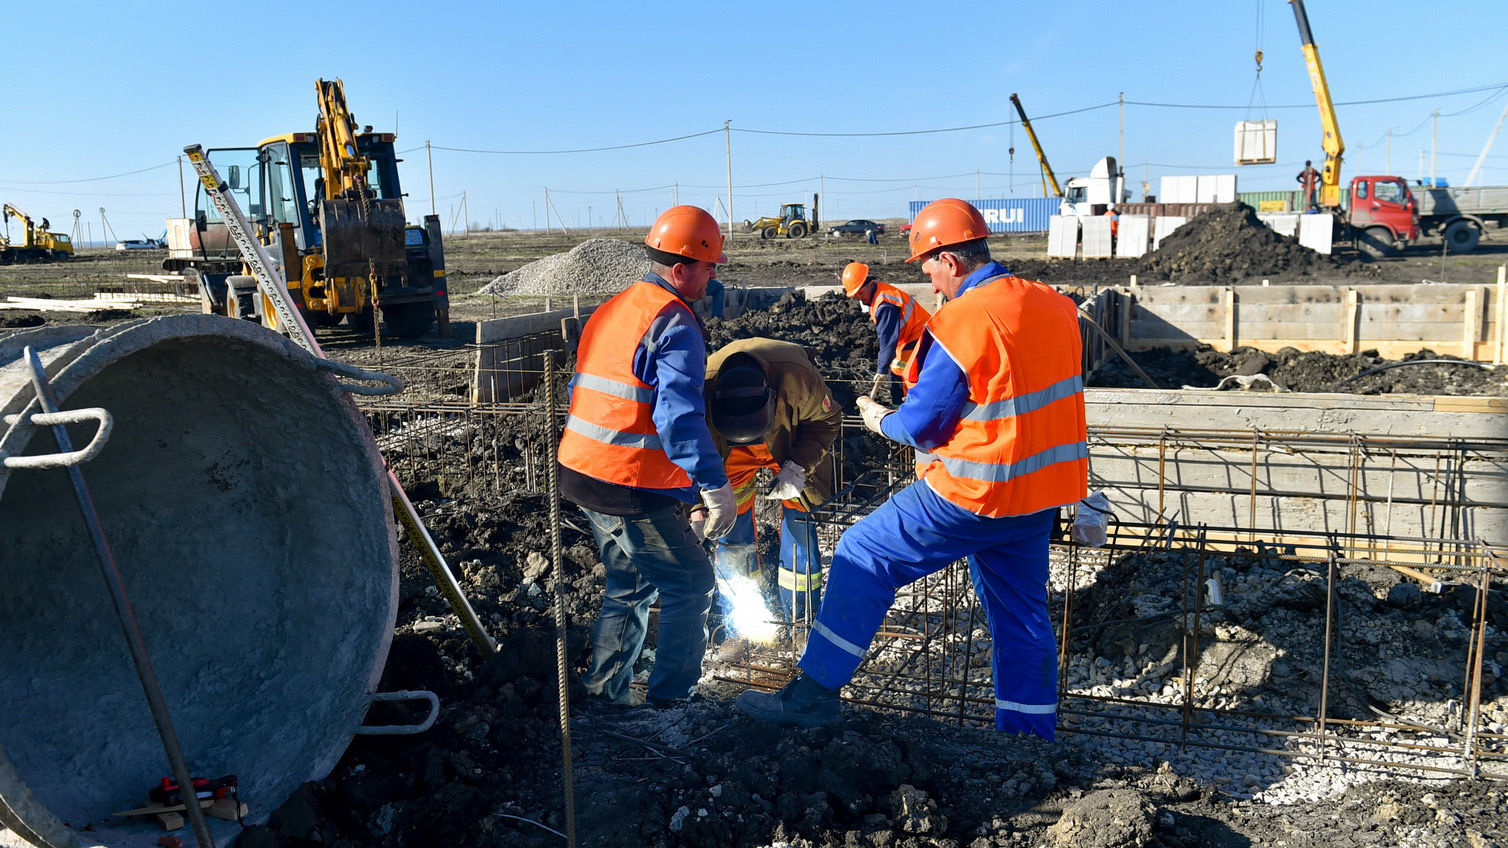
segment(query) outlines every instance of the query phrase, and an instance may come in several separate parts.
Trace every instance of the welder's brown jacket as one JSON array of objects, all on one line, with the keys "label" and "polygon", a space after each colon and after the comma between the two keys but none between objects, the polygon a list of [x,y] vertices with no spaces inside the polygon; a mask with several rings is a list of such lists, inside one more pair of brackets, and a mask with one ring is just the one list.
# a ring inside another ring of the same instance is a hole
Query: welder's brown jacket
[{"label": "welder's brown jacket", "polygon": [[[808,475],[802,497],[807,506],[815,506],[831,498],[835,489],[835,463],[832,448],[840,433],[842,412],[834,402],[825,381],[805,349],[796,344],[765,338],[749,338],[730,343],[708,357],[706,383],[709,396],[722,365],[730,355],[742,352],[750,355],[760,362],[775,394],[772,427],[764,442],[776,462],[794,461],[805,469]],[[720,453],[726,461],[732,447],[713,430],[713,436]]]}]

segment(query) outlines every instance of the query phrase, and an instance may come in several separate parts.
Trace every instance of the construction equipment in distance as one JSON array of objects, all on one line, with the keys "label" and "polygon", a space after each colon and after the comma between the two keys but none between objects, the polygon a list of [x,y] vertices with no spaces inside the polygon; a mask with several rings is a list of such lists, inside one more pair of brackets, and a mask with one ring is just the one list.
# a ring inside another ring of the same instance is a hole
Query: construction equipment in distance
[{"label": "construction equipment in distance", "polygon": [[0,264],[58,261],[67,260],[75,254],[70,235],[48,231],[49,221],[44,217],[39,225],[35,225],[32,218],[19,209],[8,203],[1,210],[8,234],[10,218],[17,218],[22,228],[21,242],[15,242],[0,236]]},{"label": "construction equipment in distance", "polygon": [[[1064,193],[1046,157],[1045,153],[1019,100],[1018,95],[1014,93],[1009,97],[1015,107],[1022,124],[1033,146],[1043,173],[1043,183],[1044,197],[1062,197]],[[1052,189],[1052,194],[1046,193],[1049,181]]]},{"label": "construction equipment in distance", "polygon": [[[286,134],[266,139],[254,148],[218,148],[206,153],[227,176],[226,185],[247,213],[260,244],[270,247],[301,317],[312,327],[331,327],[344,320],[354,331],[372,333],[379,310],[389,332],[404,338],[420,337],[438,322],[441,337],[449,336],[449,313],[439,216],[425,216],[423,226],[407,226],[393,135],[359,127],[346,103],[342,81],[317,80],[319,111],[315,132]],[[256,281],[251,277],[219,211],[200,185],[197,190],[194,219],[169,219],[169,254],[162,267],[196,279],[206,312],[275,323],[275,309],[255,309]]]},{"label": "construction equipment in distance", "polygon": [[745,231],[757,231],[762,239],[771,239],[781,236],[788,238],[802,238],[816,231],[819,225],[818,214],[818,195],[814,193],[811,206],[811,218],[807,217],[805,204],[798,202],[782,204],[779,217],[763,217],[754,221],[744,220]]},{"label": "construction equipment in distance", "polygon": [[1319,110],[1324,134],[1323,147],[1326,157],[1316,191],[1318,208],[1334,217],[1337,240],[1352,240],[1359,251],[1374,258],[1393,255],[1420,235],[1416,201],[1404,179],[1394,176],[1361,176],[1352,179],[1348,193],[1342,191],[1340,173],[1345,148],[1318,48],[1312,34],[1303,0],[1289,0],[1294,12],[1313,90]]}]

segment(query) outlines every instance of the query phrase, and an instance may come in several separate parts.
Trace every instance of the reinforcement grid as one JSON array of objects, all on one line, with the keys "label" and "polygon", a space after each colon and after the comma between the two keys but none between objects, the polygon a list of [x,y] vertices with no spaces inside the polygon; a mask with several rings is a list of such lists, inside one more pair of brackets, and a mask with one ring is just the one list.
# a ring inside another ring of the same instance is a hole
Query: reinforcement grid
[{"label": "reinforcement grid", "polygon": [[[1488,615],[1508,566],[1501,552],[1477,539],[1223,527],[1160,520],[1112,523],[1105,547],[1081,547],[1060,531],[1053,543],[1049,602],[1060,644],[1059,731],[1174,746],[1195,746],[1408,771],[1508,779],[1508,649]],[[853,703],[975,725],[994,724],[989,625],[961,561],[902,590],[844,698]],[[551,433],[537,403],[395,405],[362,400],[387,461],[405,479],[434,481],[441,495],[464,491],[544,490],[549,477],[541,467]],[[891,449],[882,463],[840,483],[839,495],[811,513],[824,554],[830,556],[842,532],[914,479],[909,449]],[[811,621],[785,621],[781,639],[720,670],[719,678],[769,690],[793,675]],[[1360,452],[1437,452],[1436,466],[1456,474],[1463,446],[1448,438],[1369,441],[1352,437],[1348,448]],[[1091,444],[1144,440],[1164,448],[1208,444],[1212,434],[1098,432],[1091,428]],[[1459,479],[1430,502],[1442,528],[1459,526],[1474,507]],[[1408,597],[1454,597],[1452,610],[1437,620],[1408,610]],[[1145,490],[1163,498],[1178,491],[1177,460],[1165,462]],[[1508,447],[1475,445],[1470,452],[1503,465]],[[863,433],[862,422],[847,418],[838,449]],[[1288,435],[1293,455],[1302,455],[1314,436]],[[1355,503],[1367,497],[1349,489],[1336,497]],[[1285,436],[1267,433],[1263,442],[1283,448]],[[1238,443],[1252,434],[1228,433],[1219,437]],[[779,515],[761,515],[761,525],[774,525]],[[1258,617],[1260,605],[1278,612]],[[1268,630],[1247,629],[1260,619]]]}]

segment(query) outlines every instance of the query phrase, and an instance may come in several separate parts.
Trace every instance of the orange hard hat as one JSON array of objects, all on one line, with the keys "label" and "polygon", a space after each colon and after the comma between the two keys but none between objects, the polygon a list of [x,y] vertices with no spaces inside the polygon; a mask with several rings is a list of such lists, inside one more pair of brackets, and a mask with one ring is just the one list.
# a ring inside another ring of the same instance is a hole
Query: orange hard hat
[{"label": "orange hard hat", "polygon": [[869,281],[869,266],[863,263],[851,262],[844,269],[841,275],[842,285],[848,297],[855,297],[860,289]]},{"label": "orange hard hat", "polygon": [[930,203],[919,212],[912,223],[909,242],[912,255],[906,262],[916,261],[937,248],[950,246],[985,238],[989,235],[989,227],[982,214],[970,204],[958,198],[945,198]]},{"label": "orange hard hat", "polygon": [[728,261],[723,251],[724,236],[715,218],[705,210],[692,205],[680,205],[668,209],[655,220],[645,239],[645,245],[661,251],[690,259],[722,264]]}]

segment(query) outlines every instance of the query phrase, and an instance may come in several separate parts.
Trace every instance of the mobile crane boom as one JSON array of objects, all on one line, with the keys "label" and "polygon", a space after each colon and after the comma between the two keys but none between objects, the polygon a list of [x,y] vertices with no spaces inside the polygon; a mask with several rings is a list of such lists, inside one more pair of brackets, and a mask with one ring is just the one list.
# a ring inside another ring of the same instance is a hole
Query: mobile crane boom
[{"label": "mobile crane boom", "polygon": [[[1017,95],[1013,93],[1010,98],[1017,111],[1023,126],[1033,146],[1044,174],[1044,197],[1063,196],[1063,192],[1048,161],[1036,135],[1020,103]],[[1047,182],[1051,183],[1053,194],[1047,194]]]},{"label": "mobile crane boom", "polygon": [[1342,206],[1342,194],[1340,173],[1344,148],[1333,103],[1317,46],[1311,32],[1303,0],[1289,0],[1294,12],[1313,89],[1318,103],[1324,135],[1323,146],[1326,156],[1319,187],[1319,202],[1323,208],[1334,209]]}]

